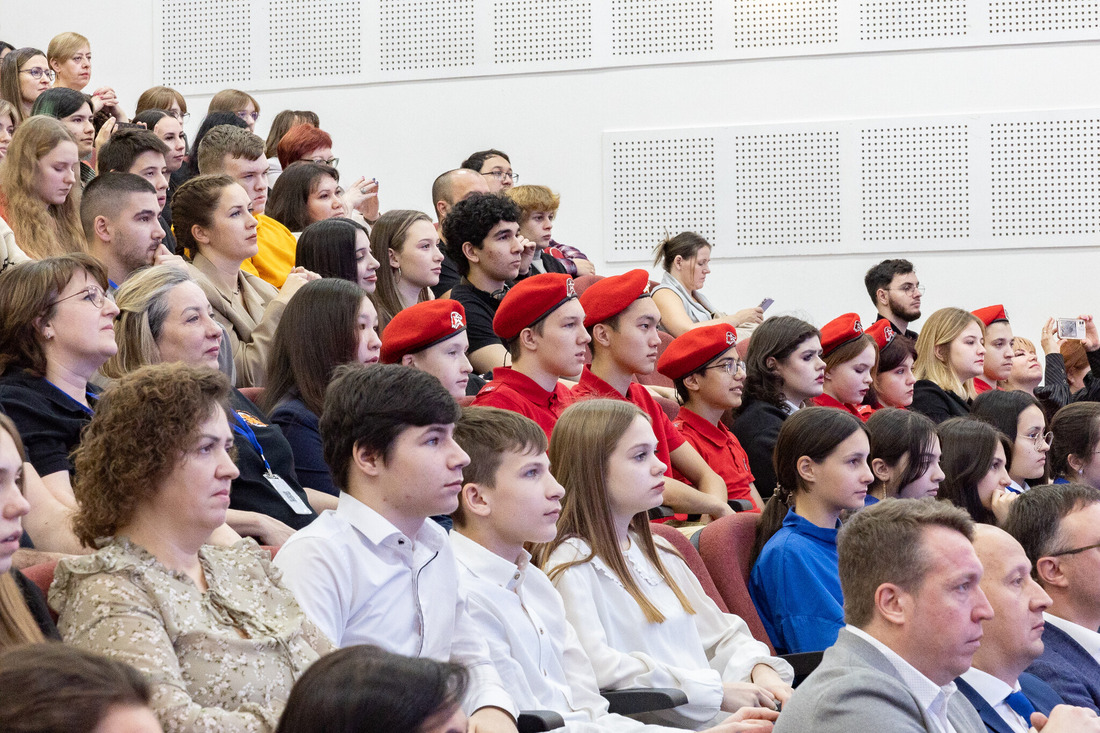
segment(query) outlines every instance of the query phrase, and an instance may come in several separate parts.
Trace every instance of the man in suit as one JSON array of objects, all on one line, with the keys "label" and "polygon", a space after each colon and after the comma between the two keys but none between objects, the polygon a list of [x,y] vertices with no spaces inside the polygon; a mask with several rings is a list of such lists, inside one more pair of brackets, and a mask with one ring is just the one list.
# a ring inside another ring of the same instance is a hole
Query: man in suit
[{"label": "man in suit", "polygon": [[1020,495],[1014,503],[1005,529],[1019,541],[1034,567],[1033,575],[1052,600],[1046,614],[1042,653],[1027,670],[1047,682],[1069,704],[1100,710],[1100,599],[1100,491],[1082,484],[1058,484]]},{"label": "man in suit", "polygon": [[[846,625],[834,646],[827,650],[819,667],[797,689],[776,723],[775,733],[801,732],[832,733],[872,730],[938,733],[986,733],[986,727],[970,702],[958,692],[953,680],[969,668],[982,636],[982,623],[992,618],[992,610],[979,585],[983,570],[971,544],[974,523],[963,510],[932,499],[888,499],[857,513],[840,532],[838,540],[840,578],[845,600]],[[1100,730],[1100,719],[1089,711],[1059,705],[1049,718],[1037,712],[1031,723],[1046,733]]]},{"label": "man in suit", "polygon": [[984,570],[980,585],[994,611],[994,618],[984,622],[981,646],[973,657],[972,667],[955,681],[959,689],[975,707],[991,733],[1028,733],[1031,713],[1037,711],[1049,716],[1053,707],[1062,703],[1062,698],[1044,682],[1024,671],[1043,651],[1044,612],[1051,604],[1050,598],[1031,576],[1031,564],[1019,543],[1003,530],[990,525],[976,525],[973,545]]}]

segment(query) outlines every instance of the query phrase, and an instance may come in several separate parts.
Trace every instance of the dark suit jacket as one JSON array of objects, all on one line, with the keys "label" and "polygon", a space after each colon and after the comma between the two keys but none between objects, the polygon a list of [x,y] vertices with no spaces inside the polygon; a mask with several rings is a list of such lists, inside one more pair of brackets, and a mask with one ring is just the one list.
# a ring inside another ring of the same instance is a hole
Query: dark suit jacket
[{"label": "dark suit jacket", "polygon": [[[795,691],[775,725],[775,733],[856,733],[866,731],[888,731],[892,733],[930,733],[936,729],[932,720],[927,717],[912,693],[883,654],[868,642],[843,628],[835,644],[826,651],[819,666]],[[962,694],[953,694],[948,702],[947,717],[957,733],[987,733],[984,723],[969,701]]]},{"label": "dark suit jacket", "polygon": [[[1038,712],[1049,715],[1053,707],[1063,703],[1062,698],[1047,684],[1031,674],[1023,673],[1019,678],[1021,689]],[[955,682],[959,689],[975,707],[990,733],[1015,733],[992,706],[971,686],[959,677]]]},{"label": "dark suit jacket", "polygon": [[917,381],[914,387],[914,395],[910,409],[925,415],[938,424],[950,418],[965,416],[971,413],[968,403],[954,393],[948,392],[932,381],[923,379]]},{"label": "dark suit jacket", "polygon": [[1043,635],[1044,653],[1028,667],[1027,671],[1045,682],[1058,693],[1067,704],[1085,707],[1100,712],[1100,664],[1082,647],[1063,631],[1047,622]]}]

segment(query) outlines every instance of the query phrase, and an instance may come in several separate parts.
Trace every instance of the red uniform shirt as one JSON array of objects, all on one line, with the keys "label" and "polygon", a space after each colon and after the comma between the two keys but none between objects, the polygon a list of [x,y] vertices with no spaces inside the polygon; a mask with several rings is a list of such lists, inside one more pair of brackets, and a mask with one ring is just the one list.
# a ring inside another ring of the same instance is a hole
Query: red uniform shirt
[{"label": "red uniform shirt", "polygon": [[631,382],[626,398],[609,384],[592,373],[589,367],[585,366],[578,384],[571,390],[573,400],[595,397],[629,401],[641,408],[651,419],[654,432],[658,441],[657,457],[668,469],[672,469],[670,453],[684,444],[685,440],[675,428],[663,409],[644,386],[636,382]]},{"label": "red uniform shirt", "polygon": [[529,377],[509,367],[498,367],[493,369],[493,379],[481,389],[473,402],[473,406],[490,406],[514,411],[535,421],[544,431],[548,440],[558,417],[569,403],[571,398],[569,390],[559,383],[555,385],[555,390],[548,392]]},{"label": "red uniform shirt", "polygon": [[865,423],[875,410],[871,407],[866,405],[851,405],[845,404],[824,393],[811,399],[811,403],[816,406],[829,407],[842,409],[857,417]]},{"label": "red uniform shirt", "polygon": [[981,394],[995,389],[1000,391],[1000,388],[990,384],[981,377],[976,377],[972,380],[977,394]]},{"label": "red uniform shirt", "polygon": [[[745,499],[753,502],[749,488],[754,480],[749,464],[747,454],[735,436],[721,423],[713,424],[685,407],[681,407],[673,423],[678,432],[695,448],[712,470],[719,474],[727,485],[728,498],[732,500]],[[690,484],[689,480],[673,470],[670,474],[675,478]],[[758,505],[755,510],[760,511]]]}]

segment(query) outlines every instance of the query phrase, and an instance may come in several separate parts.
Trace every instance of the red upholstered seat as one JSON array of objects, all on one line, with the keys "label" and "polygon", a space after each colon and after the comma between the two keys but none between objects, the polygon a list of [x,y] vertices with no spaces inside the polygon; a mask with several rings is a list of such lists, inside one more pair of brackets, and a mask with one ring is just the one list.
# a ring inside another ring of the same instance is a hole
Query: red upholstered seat
[{"label": "red upholstered seat", "polygon": [[723,612],[729,612],[727,605],[723,599],[709,573],[699,553],[685,535],[676,528],[661,524],[651,523],[651,529],[655,535],[658,535],[670,542],[680,553],[693,573],[696,577],[707,594]]}]

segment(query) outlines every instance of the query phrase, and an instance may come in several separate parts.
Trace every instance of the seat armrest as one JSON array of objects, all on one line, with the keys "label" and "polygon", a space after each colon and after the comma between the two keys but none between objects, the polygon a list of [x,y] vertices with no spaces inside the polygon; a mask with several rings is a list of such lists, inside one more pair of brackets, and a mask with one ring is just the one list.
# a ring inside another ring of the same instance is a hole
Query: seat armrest
[{"label": "seat armrest", "polygon": [[669,709],[687,704],[688,700],[686,695],[682,690],[674,688],[631,688],[620,690],[601,690],[601,695],[609,702],[609,712],[626,715]]},{"label": "seat armrest", "polygon": [[673,517],[675,514],[674,510],[667,506],[662,505],[657,507],[656,507],[649,510],[648,515],[649,520],[654,520],[665,519]]},{"label": "seat armrest", "polygon": [[564,727],[565,723],[561,715],[553,711],[537,710],[521,711],[517,723],[518,733],[540,733]]},{"label": "seat armrest", "polygon": [[751,511],[756,507],[751,500],[741,499],[737,499],[735,500],[728,500],[728,504],[734,512],[742,512]]},{"label": "seat armrest", "polygon": [[800,684],[821,662],[824,651],[816,651],[814,652],[808,652],[780,655],[778,656],[791,664],[795,674],[794,686]]}]

